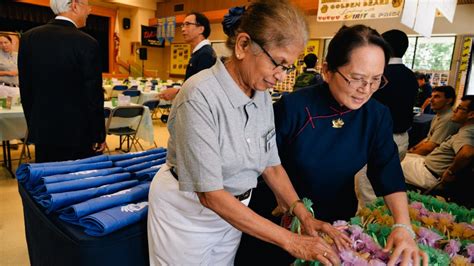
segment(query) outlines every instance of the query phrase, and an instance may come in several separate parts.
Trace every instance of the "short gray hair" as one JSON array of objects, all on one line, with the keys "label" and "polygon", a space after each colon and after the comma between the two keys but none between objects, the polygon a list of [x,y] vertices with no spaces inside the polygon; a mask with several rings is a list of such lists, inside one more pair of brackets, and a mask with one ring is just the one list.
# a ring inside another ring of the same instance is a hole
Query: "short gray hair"
[{"label": "short gray hair", "polygon": [[71,8],[71,6],[72,0],[50,0],[50,6],[53,12],[57,15],[61,13],[68,12]]}]

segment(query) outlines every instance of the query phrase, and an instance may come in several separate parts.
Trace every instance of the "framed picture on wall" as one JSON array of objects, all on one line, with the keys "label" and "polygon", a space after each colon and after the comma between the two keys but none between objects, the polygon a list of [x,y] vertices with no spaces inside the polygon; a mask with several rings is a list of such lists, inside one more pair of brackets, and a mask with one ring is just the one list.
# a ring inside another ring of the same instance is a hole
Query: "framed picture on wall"
[{"label": "framed picture on wall", "polygon": [[187,65],[191,56],[191,47],[189,44],[181,43],[175,43],[177,44],[172,43],[170,47],[171,47],[170,58],[170,74],[177,75],[185,75]]}]

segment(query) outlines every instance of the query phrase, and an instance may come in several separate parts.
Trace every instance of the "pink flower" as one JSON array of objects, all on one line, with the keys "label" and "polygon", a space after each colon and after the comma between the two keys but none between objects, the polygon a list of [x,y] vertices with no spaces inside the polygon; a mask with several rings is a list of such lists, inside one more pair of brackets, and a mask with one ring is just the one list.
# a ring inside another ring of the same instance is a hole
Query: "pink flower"
[{"label": "pink flower", "polygon": [[451,240],[450,240],[446,246],[445,245],[444,251],[448,253],[451,258],[455,256],[460,250],[461,244],[459,241],[453,239]]},{"label": "pink flower", "polygon": [[348,251],[342,251],[339,253],[339,257],[340,255],[342,265],[347,266],[367,266],[369,265],[367,261],[362,258],[358,256],[352,251],[346,250]]},{"label": "pink flower", "polygon": [[349,223],[343,220],[336,220],[338,221],[334,221],[333,224],[334,227],[341,226],[347,226],[348,224]]},{"label": "pink flower", "polygon": [[472,263],[474,263],[474,244],[469,244],[466,248],[467,252],[469,256],[469,261]]},{"label": "pink flower", "polygon": [[419,243],[430,246],[431,247],[435,247],[435,243],[439,240],[443,238],[442,237],[436,233],[426,228],[422,227],[420,227],[418,233],[419,236],[418,241]]}]

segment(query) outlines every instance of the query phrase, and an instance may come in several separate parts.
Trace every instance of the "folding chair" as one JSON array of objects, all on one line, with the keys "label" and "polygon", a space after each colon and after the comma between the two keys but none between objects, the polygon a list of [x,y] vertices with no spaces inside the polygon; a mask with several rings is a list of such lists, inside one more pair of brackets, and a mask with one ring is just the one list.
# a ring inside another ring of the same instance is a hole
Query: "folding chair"
[{"label": "folding chair", "polygon": [[[105,125],[107,128],[108,121],[111,115],[112,111],[112,109],[108,107],[104,107],[104,111]],[[111,153],[107,144],[107,142],[105,142],[105,148],[109,154]]]},{"label": "folding chair", "polygon": [[[141,106],[120,106],[113,109],[107,121],[106,130],[107,135],[115,135],[120,137],[120,148],[126,139],[127,143],[127,152],[129,152],[132,146],[138,151],[136,144],[143,150],[144,150],[142,146],[138,141],[136,135],[142,119],[144,111],[144,107],[140,105]],[[112,123],[120,118],[125,119],[131,120],[133,118],[138,118],[138,123],[129,124],[125,126],[111,128]]]},{"label": "folding chair", "polygon": [[128,86],[124,85],[115,85],[112,89],[111,97],[109,98],[116,98],[120,92],[124,91],[128,89]]},{"label": "folding chair", "polygon": [[130,102],[133,103],[138,104],[141,93],[142,92],[138,90],[134,90],[130,89],[122,92],[123,95],[130,96]]},{"label": "folding chair", "polygon": [[157,99],[155,100],[150,100],[143,103],[143,105],[148,107],[149,108],[152,119],[157,119],[156,115],[157,115],[158,108],[160,101],[161,100]]},{"label": "folding chair", "polygon": [[18,168],[22,163],[23,158],[27,164],[28,163],[29,163],[31,158],[31,154],[28,146],[34,144],[28,141],[28,130],[27,130],[24,138],[22,139],[23,145],[20,155],[18,164]]}]

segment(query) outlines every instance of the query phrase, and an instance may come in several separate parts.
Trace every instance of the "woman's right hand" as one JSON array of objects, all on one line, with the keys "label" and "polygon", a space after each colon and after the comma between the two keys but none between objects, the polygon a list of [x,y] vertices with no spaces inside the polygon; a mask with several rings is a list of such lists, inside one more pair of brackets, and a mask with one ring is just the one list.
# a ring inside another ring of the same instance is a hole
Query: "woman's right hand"
[{"label": "woman's right hand", "polygon": [[285,249],[294,257],[308,261],[312,261],[316,260],[320,262],[324,265],[340,265],[341,263],[338,255],[335,249],[328,244],[325,240],[318,236],[299,235],[295,233],[290,233],[288,245]]}]

